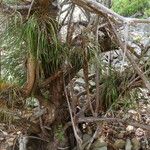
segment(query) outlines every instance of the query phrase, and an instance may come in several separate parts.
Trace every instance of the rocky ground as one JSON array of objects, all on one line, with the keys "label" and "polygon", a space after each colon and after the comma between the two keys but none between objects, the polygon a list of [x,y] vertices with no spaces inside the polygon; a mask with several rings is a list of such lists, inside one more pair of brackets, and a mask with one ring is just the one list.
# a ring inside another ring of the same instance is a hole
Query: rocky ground
[{"label": "rocky ground", "polygon": [[[123,120],[128,120],[128,122],[113,121],[107,122],[109,121],[104,121],[98,124],[100,126],[100,130],[98,135],[95,139],[91,147],[91,150],[150,150],[150,98],[146,90],[142,89],[142,93],[138,100],[130,103],[131,105],[126,106],[121,108],[117,110],[110,110],[102,115],[101,117],[116,118],[120,118]],[[85,123],[83,126],[84,129],[83,140],[85,144],[92,138],[95,130],[96,130],[95,127],[97,124],[93,123]],[[77,78],[74,83],[74,90],[77,95],[81,93],[81,92],[84,93],[85,89],[85,83],[83,77],[82,71],[80,71]],[[95,82],[91,79],[89,82],[90,88],[94,90],[96,85],[95,86]],[[83,101],[85,96],[81,95],[81,101]],[[89,76],[93,76],[92,74]]]},{"label": "rocky ground", "polygon": [[[128,122],[120,122],[119,120],[111,121],[104,121],[96,123],[83,123],[82,126],[82,132],[83,145],[87,145],[93,136],[94,133],[96,129],[96,125],[99,126],[99,130],[97,136],[94,140],[91,146],[91,150],[150,150],[150,98],[146,90],[143,90],[143,94],[140,96],[138,101],[135,101],[126,107],[121,108],[117,110],[113,110],[111,109],[105,113],[102,114],[101,117],[116,118],[120,118],[123,120],[128,120]],[[8,127],[6,124],[1,123],[0,126],[0,150],[6,150],[6,147],[11,146],[13,146],[17,139],[21,140],[26,141],[22,135],[22,128],[20,131],[19,127],[16,127],[10,124]],[[84,101],[86,97],[86,93],[84,93],[85,89],[85,82],[83,78],[83,77],[82,69],[74,80],[73,86],[74,92],[78,96],[81,92],[80,99],[80,106],[82,106],[82,101],[84,105]],[[94,75],[92,74],[91,73],[89,82],[91,91],[95,92],[94,91],[96,85],[93,79]],[[30,116],[30,114],[26,114],[26,116]],[[74,150],[76,149],[75,147]]]},{"label": "rocky ground", "polygon": [[[101,113],[101,117],[115,118],[119,118],[123,120],[128,120],[126,121],[115,120],[113,121],[103,121],[96,123],[82,123],[82,134],[83,144],[86,148],[91,139],[92,139],[97,126],[99,130],[97,135],[94,139],[91,145],[91,150],[150,150],[150,97],[148,93],[145,89],[141,89],[142,93],[138,95],[137,101],[130,102],[123,105],[123,107],[119,107],[117,110],[111,109],[104,113]],[[13,150],[13,146],[18,139],[23,144],[27,142],[26,137],[23,136],[24,131],[18,127],[13,126],[10,122],[9,126],[1,122],[0,127],[0,150],[8,150]],[[144,26],[138,29],[139,33],[134,30],[130,32],[131,36],[129,37],[132,42],[131,43],[133,47],[136,47],[137,52],[141,53],[141,47],[147,47],[150,43],[149,26]],[[82,69],[73,80],[73,89],[74,93],[79,99],[79,103],[78,105],[79,109],[85,104],[86,94],[84,77]],[[94,76],[94,72],[89,74],[89,88],[91,93],[94,94],[96,86]],[[114,53],[111,55],[112,59],[112,65],[116,66],[116,68],[120,68],[122,64],[119,57],[120,55]],[[32,116],[32,113],[28,112],[30,113],[24,115],[28,118]],[[139,41],[139,46],[133,43]],[[104,59],[105,59],[107,55],[109,56],[110,52],[109,54],[105,54]],[[124,62],[124,67],[128,63]],[[39,104],[35,104],[35,108],[36,106]],[[5,118],[9,120],[11,118]],[[143,36],[143,34],[146,35],[147,36]],[[76,147],[73,149],[76,150]],[[10,149],[7,147],[11,147]],[[147,55],[146,58],[147,60]]]}]

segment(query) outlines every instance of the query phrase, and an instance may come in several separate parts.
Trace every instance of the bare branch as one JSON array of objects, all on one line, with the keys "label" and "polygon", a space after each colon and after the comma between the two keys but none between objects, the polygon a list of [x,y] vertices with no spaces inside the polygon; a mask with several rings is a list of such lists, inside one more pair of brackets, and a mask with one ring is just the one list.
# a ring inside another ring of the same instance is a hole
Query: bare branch
[{"label": "bare branch", "polygon": [[78,134],[76,128],[73,116],[70,103],[69,100],[69,99],[66,86],[65,83],[65,79],[64,81],[64,90],[67,102],[68,106],[71,119],[71,121],[73,128],[74,133],[76,140],[79,145],[80,149],[82,146],[82,140]]},{"label": "bare branch", "polygon": [[88,9],[88,10],[107,18],[108,17],[112,19],[113,21],[113,22],[117,23],[122,22],[129,22],[129,24],[138,23],[150,23],[150,20],[146,19],[129,18],[128,18],[121,16],[110,9],[97,2],[93,0],[73,0],[71,1],[78,5],[86,9]]},{"label": "bare branch", "polygon": [[[116,41],[123,51],[125,51],[124,47],[125,47],[123,42],[121,41],[119,35],[118,37],[117,31],[114,26],[115,25],[121,22],[122,23],[128,23],[128,25],[135,23],[150,23],[150,20],[146,19],[127,18],[121,16],[111,10],[99,3],[95,1],[91,0],[72,0],[73,2],[82,7],[87,9],[87,6],[91,10],[96,14],[103,16],[109,22],[110,26],[111,29],[112,27],[112,31],[115,37],[115,41]],[[132,65],[137,73],[141,78],[143,82],[149,91],[150,91],[150,84],[148,80],[139,67],[136,63],[129,51],[127,49],[126,55]]]},{"label": "bare branch", "polygon": [[30,3],[29,5],[10,5],[1,3],[0,6],[1,11],[5,13],[5,12],[8,13],[12,12],[13,11],[27,10],[31,7]]},{"label": "bare branch", "polygon": [[[137,73],[139,75],[146,87],[149,91],[150,93],[150,84],[148,80],[142,71],[136,63],[130,52],[129,52],[127,48],[126,55],[127,57]],[[125,51],[125,47],[124,44],[120,39],[115,28],[111,22],[110,19],[109,21],[111,25],[112,31],[113,29],[113,33],[115,36],[115,38],[117,42],[123,51]]]},{"label": "bare branch", "polygon": [[144,125],[139,123],[133,122],[127,120],[116,118],[105,118],[91,117],[86,117],[84,118],[79,118],[78,122],[80,123],[85,122],[89,123],[92,122],[100,122],[104,121],[109,122],[120,122],[131,125],[133,126],[142,128],[147,130],[150,131],[150,126],[148,125]]}]

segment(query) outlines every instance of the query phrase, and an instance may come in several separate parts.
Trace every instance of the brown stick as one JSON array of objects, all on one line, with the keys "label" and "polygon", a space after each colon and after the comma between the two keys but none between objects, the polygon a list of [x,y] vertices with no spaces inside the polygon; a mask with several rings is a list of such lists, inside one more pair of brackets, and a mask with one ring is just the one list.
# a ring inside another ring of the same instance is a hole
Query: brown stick
[{"label": "brown stick", "polygon": [[68,106],[71,119],[71,122],[73,129],[76,140],[80,149],[82,149],[82,140],[78,134],[76,128],[76,127],[73,116],[71,106],[70,104],[68,95],[67,90],[65,83],[65,79],[64,82],[64,90],[67,102]]},{"label": "brown stick", "polygon": [[[150,84],[148,80],[142,71],[136,63],[134,59],[128,50],[128,49],[127,47],[126,55],[132,65],[134,69],[140,77],[142,80],[144,84],[149,91],[150,93]],[[114,36],[115,36],[116,41],[123,51],[125,52],[125,45],[120,39],[117,33],[117,31],[111,21],[109,19],[110,25],[111,29],[112,28]]]},{"label": "brown stick", "polygon": [[[120,122],[126,125],[131,125],[137,128],[141,128],[147,130],[149,133],[150,131],[150,126],[149,125],[141,124],[137,122],[133,121],[135,122],[131,121],[129,121],[124,119],[116,118],[109,118],[103,117],[105,118],[91,117],[83,117],[85,118],[80,118],[78,119],[78,123],[82,123],[87,122],[85,123],[98,122],[104,122],[102,121],[109,122]],[[66,130],[70,125],[71,127],[71,122],[68,122],[65,126],[64,130]]]},{"label": "brown stick", "polygon": [[145,129],[146,130],[150,131],[150,126],[148,125],[144,125],[136,122],[132,122],[130,121],[118,118],[105,118],[91,117],[86,117],[84,118],[79,118],[78,122],[80,123],[87,122],[85,123],[96,122],[100,122],[104,121],[109,122],[120,122],[131,125],[136,127]]},{"label": "brown stick", "polygon": [[72,2],[82,7],[83,8],[88,9],[88,10],[107,18],[109,16],[113,21],[113,22],[117,23],[122,22],[122,23],[127,21],[130,23],[128,24],[141,23],[149,23],[150,25],[150,20],[146,19],[145,19],[129,18],[121,16],[110,9],[99,3],[93,0],[72,0]]},{"label": "brown stick", "polygon": [[95,113],[91,102],[90,95],[89,87],[88,76],[88,61],[87,50],[88,49],[84,48],[83,57],[84,57],[83,68],[84,78],[86,86],[85,89],[86,87],[87,97],[87,101],[90,107],[90,109],[94,117]]},{"label": "brown stick", "polygon": [[[96,76],[95,74],[96,89],[96,105],[95,112],[95,116],[98,116],[99,107],[102,107],[102,101],[100,99],[100,87],[99,82],[100,84],[100,78],[99,65],[97,61],[96,62],[95,68],[95,72]],[[97,21],[96,24],[96,35],[95,33],[96,47],[97,51],[96,54],[98,58],[99,56],[99,52],[98,39],[98,35],[99,27],[98,29],[99,24],[99,20],[100,20],[99,16],[96,16]],[[90,145],[89,148],[90,150]]]},{"label": "brown stick", "polygon": [[48,78],[42,83],[41,83],[40,87],[45,87],[46,86],[59,77],[63,74],[63,71],[59,71],[57,72],[52,76],[51,76]]},{"label": "brown stick", "polygon": [[29,96],[31,93],[35,83],[36,79],[36,75],[37,63],[35,59],[31,54],[28,59],[27,66],[27,81],[23,89],[23,91],[24,91],[26,96]]},{"label": "brown stick", "polygon": [[99,133],[101,130],[100,125],[98,123],[97,128],[95,132],[89,142],[88,147],[87,145],[87,150],[90,150],[91,146],[93,142],[97,137]]}]

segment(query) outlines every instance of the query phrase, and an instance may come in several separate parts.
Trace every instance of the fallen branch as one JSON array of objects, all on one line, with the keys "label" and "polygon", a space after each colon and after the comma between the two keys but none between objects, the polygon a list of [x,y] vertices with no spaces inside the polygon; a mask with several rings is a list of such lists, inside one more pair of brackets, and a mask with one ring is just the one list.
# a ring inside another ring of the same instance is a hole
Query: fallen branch
[{"label": "fallen branch", "polygon": [[30,4],[28,5],[11,5],[0,3],[0,8],[2,13],[3,12],[6,13],[4,12],[9,13],[13,11],[17,11],[30,10],[28,9],[32,6]]},{"label": "fallen branch", "polygon": [[93,122],[100,122],[104,121],[109,122],[120,122],[125,124],[132,125],[132,126],[144,129],[150,131],[150,126],[149,125],[145,125],[138,123],[129,121],[124,119],[114,118],[105,118],[91,117],[86,117],[84,118],[79,118],[78,123],[83,123],[84,122],[88,123]]},{"label": "fallen branch", "polygon": [[93,0],[72,0],[72,2],[82,7],[83,8],[88,9],[90,11],[94,12],[94,13],[102,16],[106,18],[108,17],[112,19],[110,20],[113,20],[113,22],[117,23],[121,22],[120,23],[128,22],[129,24],[140,23],[149,23],[150,25],[150,20],[146,19],[145,19],[129,18],[121,16],[110,9],[99,3]]},{"label": "fallen branch", "polygon": [[73,2],[82,7],[86,9],[87,9],[87,7],[91,10],[96,14],[103,16],[109,23],[113,33],[115,40],[121,48],[126,54],[127,57],[137,73],[139,75],[146,87],[149,91],[150,93],[150,84],[148,80],[139,67],[136,63],[132,56],[128,50],[130,49],[128,47],[126,52],[125,48],[125,44],[121,41],[119,35],[118,37],[117,31],[114,26],[115,25],[119,23],[123,23],[121,24],[127,23],[129,25],[135,23],[150,23],[150,20],[146,19],[142,19],[130,18],[123,17],[114,12],[101,4],[95,1],[91,0],[72,0]]},{"label": "fallen branch", "polygon": [[[141,128],[147,130],[149,133],[150,131],[150,126],[148,125],[141,124],[137,122],[134,121],[134,122],[123,119],[117,118],[109,118],[103,117],[105,118],[91,117],[82,117],[84,118],[80,118],[76,121],[79,123],[84,123],[84,122],[88,123],[99,122],[104,122],[102,121],[109,122],[118,122],[118,123],[120,122],[124,124],[125,125],[129,125],[133,126],[137,128]],[[72,125],[71,122],[69,122],[65,125],[64,130],[65,130],[70,126]]]}]

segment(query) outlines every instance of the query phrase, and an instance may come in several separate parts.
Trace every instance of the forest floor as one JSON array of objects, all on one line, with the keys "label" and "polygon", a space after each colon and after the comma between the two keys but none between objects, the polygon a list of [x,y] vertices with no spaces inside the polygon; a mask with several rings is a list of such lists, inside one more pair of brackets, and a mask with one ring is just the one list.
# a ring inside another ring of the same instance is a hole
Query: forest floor
[{"label": "forest floor", "polygon": [[[132,102],[128,101],[122,105],[122,104],[117,105],[119,106],[117,110],[111,109],[110,109],[106,112],[101,114],[100,118],[114,118],[114,120],[105,120],[97,122],[86,123],[86,122],[82,124],[82,133],[83,145],[88,145],[87,143],[92,139],[97,127],[99,127],[99,130],[97,135],[93,141],[91,145],[91,150],[150,150],[150,98],[146,90],[141,90],[143,91],[143,93],[136,101]],[[8,150],[7,147],[13,146],[17,141],[19,138],[19,141],[22,135],[23,135],[25,131],[23,131],[21,126],[14,126],[11,122],[11,118],[7,117],[9,118],[5,118],[8,120],[10,119],[10,123],[6,124],[4,123],[0,123],[0,150]],[[84,84],[83,78],[80,77],[75,80],[74,85],[74,91],[77,92],[81,91],[83,89],[85,82]],[[33,114],[29,110],[28,114],[23,114],[28,118]],[[95,86],[94,82],[90,81],[91,86]],[[76,150],[76,147],[73,149]],[[12,150],[14,149],[9,149]]]}]

